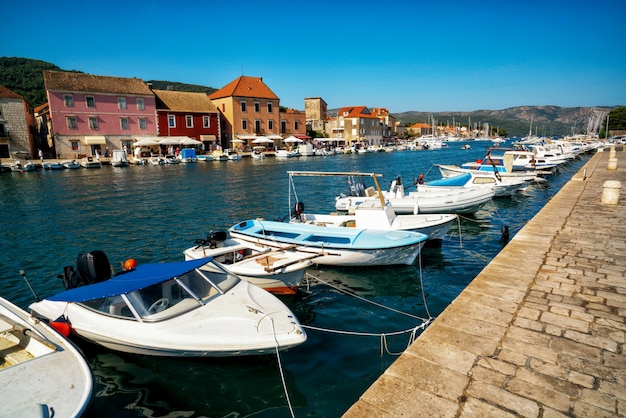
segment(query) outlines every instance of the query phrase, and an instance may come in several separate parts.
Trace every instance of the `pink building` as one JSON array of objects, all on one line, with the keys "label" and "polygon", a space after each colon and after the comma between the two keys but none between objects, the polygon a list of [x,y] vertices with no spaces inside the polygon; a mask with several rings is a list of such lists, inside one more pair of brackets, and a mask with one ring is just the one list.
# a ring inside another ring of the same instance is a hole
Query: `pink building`
[{"label": "pink building", "polygon": [[95,155],[98,150],[102,156],[109,150],[126,148],[130,150],[134,140],[157,135],[156,108],[155,97],[148,85],[140,79],[90,75],[78,73],[54,71],[44,71],[44,80],[49,106],[53,141],[60,158],[78,158]]}]

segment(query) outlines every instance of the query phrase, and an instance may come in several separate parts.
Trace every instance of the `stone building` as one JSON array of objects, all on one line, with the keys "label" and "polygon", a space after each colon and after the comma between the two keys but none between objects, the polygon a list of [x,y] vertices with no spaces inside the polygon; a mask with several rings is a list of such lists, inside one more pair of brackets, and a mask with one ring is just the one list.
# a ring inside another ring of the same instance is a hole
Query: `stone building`
[{"label": "stone building", "polygon": [[12,158],[23,159],[36,157],[38,152],[38,145],[36,141],[37,132],[34,114],[32,106],[20,95],[3,86],[0,86],[0,158]]}]

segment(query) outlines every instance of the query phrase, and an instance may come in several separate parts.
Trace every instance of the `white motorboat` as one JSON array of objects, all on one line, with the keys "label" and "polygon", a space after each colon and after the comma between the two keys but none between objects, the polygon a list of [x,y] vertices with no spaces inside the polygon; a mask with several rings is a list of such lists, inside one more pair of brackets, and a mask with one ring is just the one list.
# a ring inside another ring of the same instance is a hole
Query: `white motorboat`
[{"label": "white motorboat", "polygon": [[115,167],[125,167],[129,165],[129,162],[127,158],[127,153],[122,150],[113,150],[112,154],[111,165]]},{"label": "white motorboat", "polygon": [[374,230],[358,228],[328,227],[304,223],[289,223],[251,219],[236,224],[229,229],[229,233],[234,239],[270,247],[284,249],[294,249],[303,253],[320,255],[312,260],[316,264],[322,265],[343,266],[406,265],[412,265],[416,260],[421,249],[428,237],[418,232],[391,230]]},{"label": "white motorboat", "polygon": [[10,164],[11,171],[16,172],[28,172],[35,171],[36,167],[34,163],[30,161],[26,160],[16,160]]},{"label": "white motorboat", "polygon": [[221,150],[214,150],[212,153],[213,161],[228,161],[228,155]]},{"label": "white motorboat", "polygon": [[81,163],[80,163],[82,167],[87,168],[100,168],[102,167],[102,163],[98,160],[93,158],[94,157],[84,157],[86,158],[82,158]]},{"label": "white motorboat", "polygon": [[147,160],[149,165],[163,165],[167,164],[166,158],[165,158],[161,156],[152,156]]},{"label": "white motorboat", "polygon": [[[437,213],[462,214],[474,213],[494,197],[493,190],[481,187],[453,189],[445,189],[424,192],[418,191],[405,193],[401,178],[397,177],[392,183],[388,192],[382,192],[384,201],[389,202],[397,214],[433,214]],[[381,200],[381,197],[373,186],[365,188],[361,177],[350,179],[351,186],[350,195],[342,194],[336,198],[335,205],[336,210],[345,212],[353,213],[357,206],[367,201]]]},{"label": "white motorboat", "polygon": [[542,183],[548,182],[543,178],[538,176],[535,170],[520,171],[512,172],[508,171],[504,166],[496,166],[496,168],[492,170],[478,170],[462,168],[457,165],[446,165],[438,164],[437,166],[443,178],[444,177],[452,177],[469,172],[478,174],[493,173],[497,172],[502,179],[508,178],[512,178],[524,181]]},{"label": "white motorboat", "polygon": [[61,163],[64,169],[77,169],[81,167],[80,163],[75,160],[63,160]]},{"label": "white motorboat", "polygon": [[202,258],[209,256],[228,270],[237,275],[242,279],[273,293],[278,294],[291,294],[296,293],[301,283],[306,268],[312,265],[311,259],[317,256],[309,255],[292,250],[284,250],[261,246],[244,241],[238,241],[228,237],[228,233],[224,231],[211,231],[207,238],[196,241],[194,246],[183,251],[186,260],[190,260]]},{"label": "white motorboat", "polygon": [[72,266],[64,267],[63,282],[67,290],[32,304],[30,308],[36,316],[52,321],[62,318],[69,322],[73,334],[113,350],[146,355],[191,357],[202,356],[231,356],[267,354],[299,345],[306,340],[306,333],[295,316],[284,303],[271,294],[225,270],[209,257],[197,260],[141,265],[111,277],[111,268],[107,257],[102,251],[95,251],[78,256],[76,272]]},{"label": "white motorboat", "polygon": [[85,413],[91,400],[93,388],[93,376],[90,368],[80,351],[69,341],[44,322],[40,321],[6,299],[0,297],[0,382],[2,389],[0,408],[0,417],[79,417]]},{"label": "white motorboat", "polygon": [[227,157],[228,160],[232,160],[237,161],[242,159],[242,155],[235,149],[231,148],[232,149],[226,149],[224,152],[224,153]]},{"label": "white motorboat", "polygon": [[523,178],[507,177],[502,177],[497,171],[491,172],[468,171],[454,176],[439,179],[416,185],[418,192],[427,192],[433,190],[440,190],[443,188],[449,188],[453,189],[460,188],[483,187],[493,189],[495,197],[510,196],[526,188],[530,182]]},{"label": "white motorboat", "polygon": [[532,152],[520,149],[495,147],[490,149],[484,159],[462,163],[461,168],[483,171],[490,171],[499,170],[499,167],[504,167],[507,172],[522,172],[529,173],[533,172],[537,175],[542,174],[553,174],[556,170],[557,164],[550,163],[544,160],[538,160]]},{"label": "white motorboat", "polygon": [[[290,222],[312,224],[327,227],[349,227],[363,229],[412,231],[427,235],[430,241],[442,241],[450,227],[459,217],[454,214],[410,214],[398,215],[391,204],[380,198],[378,199],[364,202],[357,206],[353,213],[345,215],[335,214],[314,214],[306,213],[302,202],[297,202],[294,207],[293,214]],[[293,176],[330,176],[369,177],[373,179],[378,192],[378,196],[383,196],[376,177],[381,176],[374,173],[362,173],[352,172],[348,173],[336,172],[321,172],[289,171],[290,181],[293,185]]]},{"label": "white motorboat", "polygon": [[177,164],[181,162],[181,159],[174,154],[168,154],[163,157],[154,157],[157,158],[161,158],[162,160],[166,164]]},{"label": "white motorboat", "polygon": [[42,163],[42,168],[46,170],[59,170],[63,169],[63,165],[61,163],[52,161],[53,162],[46,162]]},{"label": "white motorboat", "polygon": [[204,154],[202,155],[197,155],[196,157],[198,161],[206,162],[213,161],[214,157],[212,155],[208,154]]},{"label": "white motorboat", "polygon": [[254,147],[252,153],[251,152],[251,157],[254,159],[265,159],[265,147],[263,146],[257,146],[259,147]]},{"label": "white motorboat", "polygon": [[279,149],[275,151],[275,157],[280,158],[290,158],[297,157],[299,154],[295,151],[290,151],[286,149]]}]

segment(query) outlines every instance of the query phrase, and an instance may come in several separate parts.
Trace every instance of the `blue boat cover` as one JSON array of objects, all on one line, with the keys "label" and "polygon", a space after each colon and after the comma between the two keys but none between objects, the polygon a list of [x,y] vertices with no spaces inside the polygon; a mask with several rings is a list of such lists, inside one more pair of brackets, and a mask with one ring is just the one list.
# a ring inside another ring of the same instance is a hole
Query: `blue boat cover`
[{"label": "blue boat cover", "polygon": [[465,174],[460,174],[456,176],[444,178],[428,182],[424,185],[431,186],[455,187],[464,186],[471,178],[471,173],[463,173]]},{"label": "blue boat cover", "polygon": [[213,257],[209,257],[200,259],[187,261],[164,263],[158,263],[139,265],[133,270],[126,273],[119,274],[108,280],[90,285],[79,287],[62,292],[46,299],[53,301],[78,302],[84,302],[92,300],[124,294],[145,288],[158,283],[164,282],[172,278],[177,277],[195,269],[211,261]]}]

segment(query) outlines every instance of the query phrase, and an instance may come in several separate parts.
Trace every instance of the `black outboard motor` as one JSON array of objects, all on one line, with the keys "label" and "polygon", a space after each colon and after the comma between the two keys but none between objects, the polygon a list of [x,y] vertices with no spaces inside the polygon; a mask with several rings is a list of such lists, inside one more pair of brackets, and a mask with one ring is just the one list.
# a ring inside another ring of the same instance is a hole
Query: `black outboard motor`
[{"label": "black outboard motor", "polygon": [[104,252],[99,250],[96,250],[85,254],[78,254],[77,261],[76,270],[71,266],[64,267],[64,271],[62,277],[65,289],[70,289],[84,285],[88,285],[111,279],[111,267],[108,258]]},{"label": "black outboard motor", "polygon": [[292,215],[292,217],[294,217],[299,220],[301,219],[301,216],[304,211],[304,203],[300,201],[299,201],[295,203],[294,208]]}]

